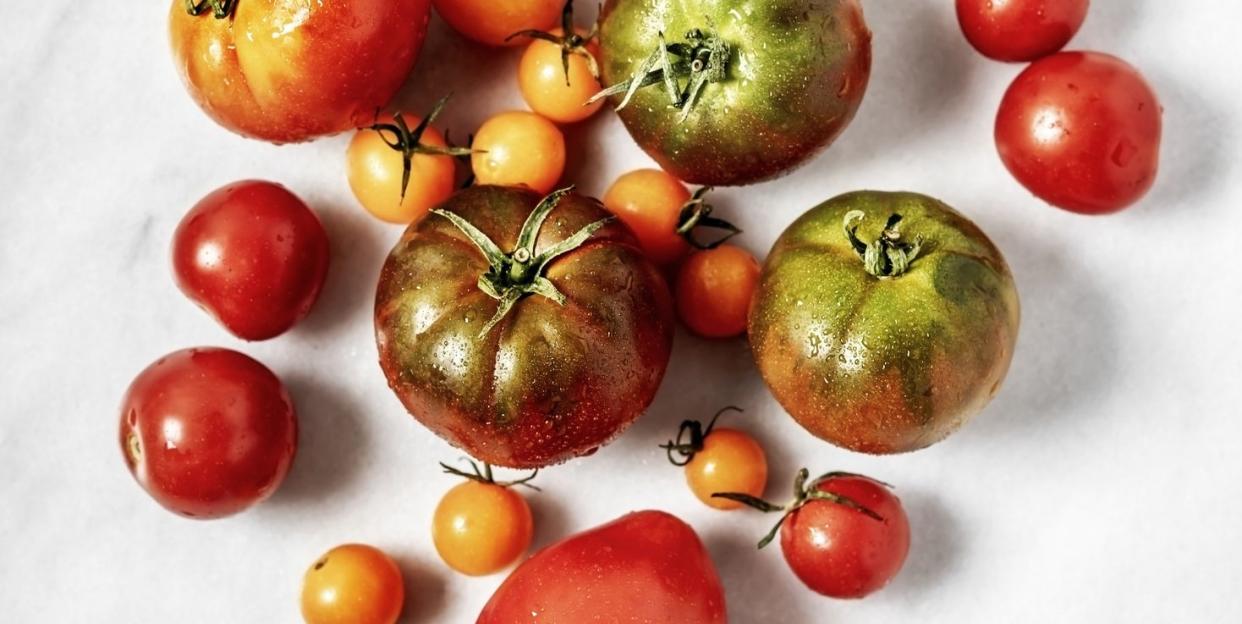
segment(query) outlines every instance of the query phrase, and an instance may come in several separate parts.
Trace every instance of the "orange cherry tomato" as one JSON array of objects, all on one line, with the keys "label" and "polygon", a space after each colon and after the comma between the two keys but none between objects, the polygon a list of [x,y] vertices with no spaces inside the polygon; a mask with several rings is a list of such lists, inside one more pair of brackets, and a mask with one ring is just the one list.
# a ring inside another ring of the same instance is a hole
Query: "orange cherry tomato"
[{"label": "orange cherry tomato", "polygon": [[491,46],[521,45],[521,39],[507,39],[511,34],[524,30],[546,30],[554,26],[562,11],[563,1],[557,0],[433,0],[436,11],[455,30],[470,39]]},{"label": "orange cherry tomato", "polygon": [[442,560],[451,568],[466,575],[479,576],[495,573],[511,565],[529,548],[533,534],[533,519],[528,503],[512,487],[533,478],[510,483],[497,483],[491,480],[489,467],[485,467],[486,472],[470,475],[445,466],[446,472],[469,478],[448,491],[437,506],[433,515],[432,534],[433,543]]},{"label": "orange cherry tomato", "polygon": [[767,481],[767,465],[766,456],[762,448],[749,434],[736,429],[721,428],[713,431],[704,437],[702,450],[696,452],[685,468],[685,475],[688,485],[698,499],[714,509],[730,510],[742,507],[740,502],[722,498],[712,498],[712,494],[720,492],[736,492],[758,497],[762,497]]},{"label": "orange cherry tomato", "polygon": [[[453,157],[449,155],[417,153],[410,154],[410,171],[408,183],[403,190],[404,152],[393,148],[389,142],[401,139],[394,131],[365,128],[357,131],[347,149],[347,177],[354,195],[367,211],[379,219],[395,224],[409,224],[420,220],[434,207],[454,193],[456,165]],[[416,140],[421,147],[448,149],[443,134],[429,125]],[[376,125],[392,125],[396,121],[392,115],[385,115],[376,120]],[[403,121],[411,127],[417,127],[420,119],[405,117]]]},{"label": "orange cherry tomato", "polygon": [[307,624],[392,624],[398,620],[404,601],[404,587],[401,573],[394,561],[378,548],[360,544],[348,544],[331,549],[312,565],[305,574],[301,598],[302,615]]},{"label": "orange cherry tomato", "polygon": [[559,129],[547,119],[530,112],[513,111],[498,114],[485,122],[476,133],[473,145],[472,165],[478,183],[508,186],[526,186],[539,193],[546,194],[553,190],[564,171],[566,152],[564,137]]},{"label": "orange cherry tomato", "polygon": [[[597,47],[593,42],[581,45],[568,53],[568,73],[562,57],[564,42],[560,45],[546,40],[533,39],[523,55],[519,66],[518,83],[524,99],[533,111],[557,123],[574,123],[593,116],[606,102],[602,99],[588,103],[602,88],[598,78],[592,70],[597,54]],[[558,27],[547,34],[562,39],[564,31]],[[578,37],[586,38],[589,34],[578,29]]]},{"label": "orange cherry tomato", "polygon": [[760,275],[760,267],[754,256],[739,247],[727,244],[708,250],[700,251],[690,255],[680,268],[676,279],[675,294],[677,311],[680,319],[694,333],[707,338],[726,338],[741,335],[746,329],[749,306]]},{"label": "orange cherry tomato", "polygon": [[655,263],[666,266],[674,264],[687,256],[693,250],[689,243],[677,232],[681,210],[691,198],[691,193],[679,180],[664,171],[655,169],[640,169],[624,174],[616,180],[603,196],[603,205],[634,232],[644,253]]}]

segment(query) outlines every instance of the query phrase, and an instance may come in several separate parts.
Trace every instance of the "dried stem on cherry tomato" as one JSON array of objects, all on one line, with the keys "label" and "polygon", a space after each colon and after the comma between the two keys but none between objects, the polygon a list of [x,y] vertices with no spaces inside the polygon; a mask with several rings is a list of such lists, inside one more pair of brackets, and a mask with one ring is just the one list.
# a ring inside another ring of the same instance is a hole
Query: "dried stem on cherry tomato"
[{"label": "dried stem on cherry tomato", "polygon": [[212,9],[213,17],[217,19],[222,19],[229,18],[235,9],[237,0],[200,0],[196,2],[193,0],[185,0],[185,6],[188,13],[193,16],[198,16],[204,13],[208,8]]},{"label": "dried stem on cherry tomato", "polygon": [[[704,186],[695,191],[691,199],[681,209],[678,220],[678,225],[676,232],[693,247],[700,250],[707,250],[714,249],[743,231],[739,228],[725,220],[711,216],[714,207],[706,202],[705,195],[714,189],[709,186]],[[693,232],[698,226],[723,230],[729,233],[709,243],[702,243],[693,236]]]},{"label": "dried stem on cherry tomato", "polygon": [[369,129],[375,131],[390,148],[401,153],[403,160],[403,174],[400,198],[403,202],[407,190],[412,168],[412,157],[417,154],[456,157],[469,156],[475,152],[469,148],[430,146],[421,143],[422,136],[441,112],[452,94],[448,94],[435,103],[432,109],[413,130],[409,128],[401,112],[394,114],[394,122],[390,124],[374,123]]},{"label": "dried stem on cherry tomato", "polygon": [[[681,423],[676,439],[658,446],[665,449],[670,463],[676,466],[684,466],[690,463],[698,452],[702,451],[706,437],[711,433],[719,417],[726,412],[733,411],[744,413],[742,409],[735,406],[727,406],[718,411],[703,429],[701,422],[694,420],[686,420]],[[680,460],[674,457],[674,452],[681,456]],[[688,434],[689,440],[684,440]]]},{"label": "dried stem on cherry tomato", "polygon": [[903,241],[899,227],[903,216],[895,213],[890,216],[879,238],[869,244],[861,241],[857,235],[858,228],[866,214],[859,210],[852,210],[844,216],[844,232],[851,245],[863,260],[866,272],[878,278],[896,277],[906,272],[910,265],[919,255],[923,248],[924,240],[920,236],[912,243]]},{"label": "dried stem on cherry tomato", "polygon": [[593,25],[591,30],[585,37],[578,34],[574,26],[573,13],[573,0],[568,0],[564,5],[561,18],[561,36],[535,29],[518,31],[505,38],[506,42],[517,37],[525,37],[542,40],[561,47],[561,56],[566,85],[570,86],[569,65],[569,58],[571,54],[580,56],[584,58],[593,77],[599,79],[600,74],[597,62],[586,46],[591,41],[597,37],[599,28],[598,21]]},{"label": "dried stem on cherry tomato", "polygon": [[464,458],[471,468],[471,473],[453,467],[441,462],[440,464],[444,473],[491,485],[507,488],[518,486],[526,487],[535,491],[541,491],[540,488],[530,483],[539,473],[538,469],[534,470],[531,474],[523,478],[509,481],[498,481],[494,478],[492,466],[486,462],[480,463],[468,458]]},{"label": "dried stem on cherry tomato", "polygon": [[819,490],[817,486],[824,481],[840,477],[850,477],[867,479],[885,487],[892,488],[889,484],[857,474],[837,471],[827,473],[808,483],[809,471],[803,467],[795,477],[793,489],[793,499],[785,505],[777,505],[743,493],[714,493],[711,497],[722,498],[736,501],[766,513],[773,512],[784,512],[770,531],[758,542],[758,548],[762,549],[772,541],[787,518],[803,506],[812,501],[822,500],[841,505],[859,512],[875,520],[883,522],[884,518],[872,510],[845,496]]}]

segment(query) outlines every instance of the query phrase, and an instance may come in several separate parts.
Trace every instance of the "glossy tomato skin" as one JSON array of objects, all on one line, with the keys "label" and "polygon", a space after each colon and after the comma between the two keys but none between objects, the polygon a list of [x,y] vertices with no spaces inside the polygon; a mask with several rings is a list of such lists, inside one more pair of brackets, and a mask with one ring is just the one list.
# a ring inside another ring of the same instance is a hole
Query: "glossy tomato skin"
[{"label": "glossy tomato skin", "polygon": [[510,487],[470,480],[466,480],[448,491],[437,506],[433,515],[432,534],[433,544],[441,558],[448,566],[461,573],[472,576],[481,576],[495,573],[510,565],[525,553],[529,547],[533,536],[533,517],[527,501]]},{"label": "glossy tomato skin", "polygon": [[688,485],[696,497],[707,506],[721,510],[741,509],[742,503],[730,499],[713,497],[715,493],[725,492],[746,494],[758,498],[763,496],[768,474],[766,454],[756,440],[747,433],[732,428],[716,428],[704,438],[703,446],[685,466],[685,475]]},{"label": "glossy tomato skin", "polygon": [[174,273],[179,288],[237,337],[253,341],[270,339],[285,332],[308,314],[320,293],[328,271],[330,251],[328,237],[320,220],[299,198],[278,184],[253,179],[224,186],[201,199],[183,219],[175,232],[172,252]]},{"label": "glossy tomato skin", "polygon": [[726,81],[708,85],[687,120],[680,122],[680,111],[671,107],[664,89],[656,87],[643,88],[619,115],[633,138],[661,167],[687,183],[718,186],[749,184],[777,177],[804,163],[831,144],[854,117],[870,79],[871,37],[858,0],[744,0],[732,3],[710,0],[608,0],[602,12],[600,65],[604,85],[609,86],[628,80],[657,47],[661,30],[672,44],[694,29],[712,30],[734,47]]},{"label": "glossy tomato skin", "polygon": [[910,546],[910,530],[907,516],[898,498],[882,485],[865,478],[852,476],[832,478],[820,483],[817,489],[845,497],[878,514],[884,520],[878,520],[841,504],[822,500],[809,502],[789,516],[782,526],[780,539],[783,554],[790,568],[807,587],[823,595],[836,598],[862,598],[884,587],[902,568]]},{"label": "glossy tomato skin", "polygon": [[182,516],[204,519],[233,515],[267,498],[278,487],[288,471],[297,447],[297,426],[293,403],[280,380],[260,363],[240,353],[219,347],[180,350],[165,356],[140,373],[131,384],[122,403],[119,438],[126,465],[140,485],[162,506]]},{"label": "glossy tomato skin", "polygon": [[956,0],[956,11],[963,34],[973,47],[982,54],[995,60],[1011,62],[1029,62],[1059,51],[1073,38],[1085,20],[1089,7],[1089,0]]},{"label": "glossy tomato skin", "polygon": [[564,4],[563,0],[434,0],[436,11],[452,28],[467,38],[489,46],[521,46],[528,41],[521,37],[508,38],[513,34],[523,30],[549,31],[557,22]]},{"label": "glossy tomato skin", "polygon": [[1096,52],[1062,52],[1042,59],[1030,65],[1012,83],[1002,99],[995,126],[995,139],[1002,161],[1019,182],[1038,197],[1058,207],[1081,214],[1105,214],[1121,210],[1140,200],[1153,185],[1158,171],[1162,126],[1162,108],[1152,88],[1135,68],[1114,56]]},{"label": "glossy tomato skin", "polygon": [[386,553],[372,546],[360,544],[345,544],[329,550],[307,570],[304,576],[301,600],[301,611],[305,624],[394,624],[400,616],[405,597],[403,579],[399,567]]},{"label": "glossy tomato skin", "polygon": [[[568,298],[564,307],[541,295],[522,298],[499,324],[480,337],[481,328],[496,312],[498,303],[478,288],[477,281],[489,268],[484,256],[445,217],[433,216],[409,228],[393,250],[380,275],[375,312],[376,332],[381,364],[390,385],[412,415],[437,434],[481,461],[514,468],[538,468],[590,453],[619,434],[648,407],[662,378],[669,357],[673,328],[671,296],[657,268],[644,257],[628,228],[615,220],[594,233],[585,245],[552,261],[545,276]],[[459,192],[439,208],[457,213],[477,227],[507,253],[514,249],[519,229],[542,197],[526,189],[477,185]],[[536,254],[607,215],[597,200],[571,194],[560,201],[543,226],[536,247]]]},{"label": "glossy tomato skin", "polygon": [[[532,39],[521,59],[518,72],[519,88],[528,106],[537,113],[557,123],[568,124],[579,122],[594,115],[605,104],[603,100],[587,103],[602,89],[598,79],[592,74],[588,60],[580,53],[571,54],[568,58],[568,79],[562,59],[562,46],[544,40]],[[586,45],[582,51],[598,59],[598,45],[593,41]],[[550,31],[552,35],[559,37],[563,35],[563,29],[557,28]],[[577,33],[584,38],[590,33],[578,28]]]},{"label": "glossy tomato skin", "polygon": [[651,169],[641,169],[626,173],[617,179],[606,192],[602,200],[607,209],[624,222],[636,235],[644,252],[660,266],[673,266],[691,253],[694,249],[678,232],[681,210],[692,196],[689,190],[678,180],[663,170]]},{"label": "glossy tomato skin", "polygon": [[636,622],[664,622],[682,624],[722,624],[727,621],[724,591],[713,563],[694,530],[678,518],[661,511],[640,511],[568,538],[537,553],[517,568],[496,591],[478,618],[477,624],[628,624]]},{"label": "glossy tomato skin", "polygon": [[742,334],[747,330],[748,312],[761,270],[758,262],[747,250],[728,244],[724,244],[712,249],[697,251],[690,255],[679,268],[675,286],[675,300],[679,319],[696,335],[709,338],[731,338]]},{"label": "glossy tomato skin", "polygon": [[218,20],[209,11],[194,17],[187,12],[184,0],[171,0],[169,24],[174,61],[191,96],[212,119],[235,133],[276,143],[300,142],[366,125],[400,88],[417,60],[429,20],[430,0],[326,0],[306,3],[283,0],[248,0],[237,2],[232,18]]},{"label": "glossy tomato skin", "polygon": [[[759,370],[776,398],[795,420],[816,436],[855,451],[880,454],[913,451],[940,441],[984,408],[998,390],[1011,362],[1019,325],[1019,300],[1012,276],[1002,254],[976,225],[943,203],[919,194],[864,191],[841,195],[806,212],[779,237],[764,266],[749,315],[750,342]],[[903,215],[899,231],[908,241],[922,236],[925,249],[901,276],[880,278],[870,275],[842,231],[845,215],[854,209],[865,213],[858,236],[866,242],[877,239],[891,213]]]}]

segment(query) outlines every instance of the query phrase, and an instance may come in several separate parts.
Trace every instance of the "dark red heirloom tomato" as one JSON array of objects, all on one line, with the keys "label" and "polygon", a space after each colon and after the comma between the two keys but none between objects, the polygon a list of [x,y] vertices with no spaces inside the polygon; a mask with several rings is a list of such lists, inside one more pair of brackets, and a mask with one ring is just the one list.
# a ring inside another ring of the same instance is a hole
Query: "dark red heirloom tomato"
[{"label": "dark red heirloom tomato", "polygon": [[1012,82],[1001,103],[995,126],[995,139],[1002,161],[1019,182],[1038,197],[1060,208],[1083,214],[1101,214],[1119,211],[1140,200],[1152,186],[1157,175],[1162,129],[1162,109],[1155,93],[1136,69],[1114,56],[1096,52],[1062,52],[1034,62]]},{"label": "dark red heirloom tomato", "polygon": [[280,485],[290,466],[297,446],[297,425],[293,405],[281,381],[265,366],[244,354],[221,348],[184,349],[167,355],[145,369],[132,382],[122,402],[119,437],[126,464],[137,481],[159,504],[176,513],[193,518],[216,518],[235,514],[268,497]]},{"label": "dark red heirloom tomato", "polygon": [[1086,18],[1090,0],[956,0],[956,10],[960,26],[966,38],[976,50],[988,57],[999,61],[1020,62],[1032,61],[1061,50],[1077,32]]},{"label": "dark red heirloom tomato", "polygon": [[199,201],[183,219],[175,232],[172,254],[175,278],[181,290],[235,335],[246,340],[264,340],[280,335],[306,316],[321,291],[329,265],[329,244],[326,232],[316,215],[297,197],[279,184],[261,181],[242,181],[220,188]]},{"label": "dark red heirloom tomato", "polygon": [[379,279],[375,315],[380,362],[391,387],[411,414],[434,432],[484,462],[508,467],[537,468],[593,452],[631,424],[649,406],[664,374],[670,352],[673,329],[671,297],[658,269],[644,256],[629,229],[606,213],[598,201],[560,190],[545,198],[527,189],[476,185],[457,193],[423,221],[408,228],[385,263]]},{"label": "dark red heirloom tomato", "polygon": [[370,124],[376,110],[385,106],[405,81],[421,49],[430,13],[430,0],[321,0],[314,2],[283,0],[173,0],[168,18],[174,61],[192,98],[218,123],[237,134],[278,143],[298,142]]},{"label": "dark red heirloom tomato", "polygon": [[629,514],[608,524],[574,535],[535,554],[520,566],[500,585],[481,613],[476,624],[624,624],[639,623],[722,624],[727,621],[724,591],[713,563],[693,529],[678,518],[661,511],[642,511]]}]

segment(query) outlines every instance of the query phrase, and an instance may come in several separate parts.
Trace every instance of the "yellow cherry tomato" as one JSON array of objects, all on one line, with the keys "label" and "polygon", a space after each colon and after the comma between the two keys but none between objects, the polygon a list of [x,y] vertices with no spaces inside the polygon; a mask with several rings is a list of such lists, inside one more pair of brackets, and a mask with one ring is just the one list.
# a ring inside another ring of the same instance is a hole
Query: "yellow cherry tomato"
[{"label": "yellow cherry tomato", "polygon": [[305,574],[301,597],[301,611],[306,624],[392,624],[398,620],[404,601],[404,587],[401,573],[395,562],[379,549],[362,544],[349,544],[334,548],[317,560]]},{"label": "yellow cherry tomato", "polygon": [[474,41],[493,46],[518,45],[523,42],[519,39],[505,40],[512,34],[522,30],[546,30],[553,26],[561,14],[563,4],[562,0],[432,0],[437,12],[455,30]]},{"label": "yellow cherry tomato", "polygon": [[[560,123],[574,123],[592,116],[605,104],[603,99],[588,104],[588,100],[602,90],[599,80],[592,72],[591,63],[583,54],[598,58],[597,47],[592,43],[581,47],[568,55],[568,74],[562,59],[562,46],[545,40],[533,39],[523,55],[519,66],[518,79],[519,87],[524,99],[533,111],[553,121]],[[555,37],[561,37],[564,31],[558,28],[548,33]],[[587,33],[579,31],[579,35],[585,37]]]},{"label": "yellow cherry tomato", "polygon": [[[445,155],[412,154],[409,180],[402,197],[402,188],[404,156],[402,151],[392,148],[378,130],[359,129],[350,143],[347,152],[347,177],[354,195],[367,211],[379,219],[396,224],[408,224],[423,219],[431,208],[446,200],[454,192],[456,164],[453,157]],[[428,127],[418,140],[421,145],[436,148],[446,148],[447,144],[442,134],[433,127]],[[390,114],[378,119],[377,124],[392,124],[394,119]],[[406,116],[406,123],[412,128],[417,126],[420,120]],[[394,136],[389,132],[388,140],[395,140]]]},{"label": "yellow cherry tomato", "polygon": [[726,338],[740,335],[745,332],[750,303],[760,276],[760,267],[754,256],[739,247],[726,244],[713,249],[695,252],[689,256],[679,269],[675,287],[676,308],[680,319],[694,333],[707,338]]},{"label": "yellow cherry tomato", "polygon": [[547,119],[530,112],[515,111],[498,114],[486,121],[477,132],[473,145],[472,166],[478,183],[511,186],[526,186],[544,195],[553,189],[563,174],[565,163],[565,142],[561,131]]},{"label": "yellow cherry tomato", "polygon": [[679,180],[664,171],[655,169],[641,169],[626,173],[617,179],[603,196],[603,205],[634,232],[644,253],[655,263],[666,266],[674,264],[688,255],[693,249],[677,231],[681,209],[691,198],[691,193]]},{"label": "yellow cherry tomato", "polygon": [[702,450],[696,452],[685,468],[685,476],[688,484],[695,496],[704,503],[716,509],[726,510],[737,509],[743,505],[739,502],[722,498],[712,498],[712,494],[720,492],[741,493],[756,497],[762,497],[767,480],[767,467],[766,456],[761,446],[747,433],[732,428],[720,428],[712,431],[704,437]]},{"label": "yellow cherry tomato", "polygon": [[492,574],[511,565],[529,548],[533,533],[533,520],[529,506],[521,495],[502,485],[469,480],[454,487],[445,494],[434,512],[432,531],[433,543],[442,560],[456,571],[473,576]]}]

